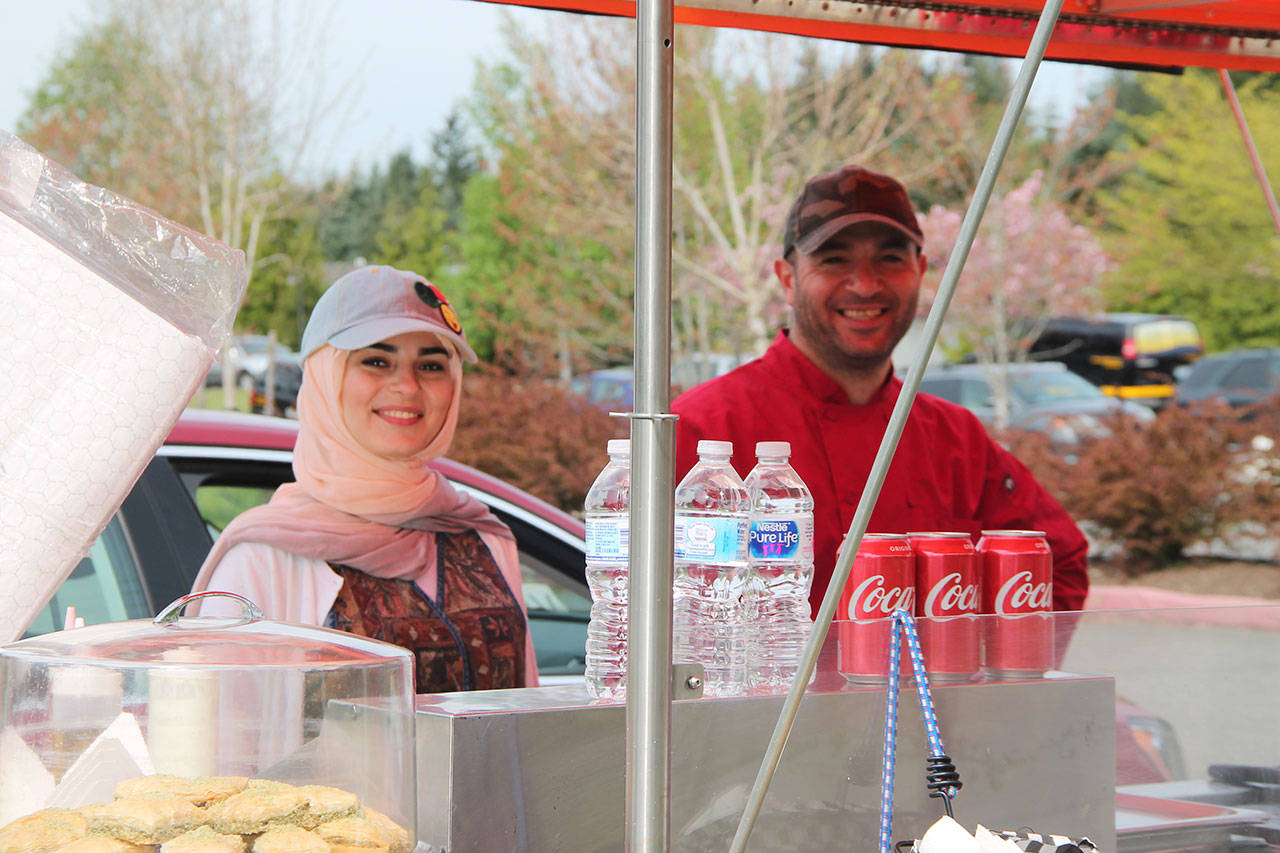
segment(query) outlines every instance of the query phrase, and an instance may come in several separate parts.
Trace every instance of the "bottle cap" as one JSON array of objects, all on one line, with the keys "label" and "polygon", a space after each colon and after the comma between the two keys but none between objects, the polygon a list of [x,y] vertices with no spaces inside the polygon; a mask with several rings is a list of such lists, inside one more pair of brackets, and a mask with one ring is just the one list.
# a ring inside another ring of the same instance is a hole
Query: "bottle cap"
[{"label": "bottle cap", "polygon": [[757,457],[765,457],[790,456],[790,441],[761,441],[757,443],[755,448]]},{"label": "bottle cap", "polygon": [[732,445],[731,441],[711,440],[704,439],[698,442],[697,451],[699,456],[706,455],[725,455],[727,456],[732,454]]},{"label": "bottle cap", "polygon": [[630,443],[629,439],[610,439],[607,443],[607,452],[609,456],[620,455],[630,455]]}]

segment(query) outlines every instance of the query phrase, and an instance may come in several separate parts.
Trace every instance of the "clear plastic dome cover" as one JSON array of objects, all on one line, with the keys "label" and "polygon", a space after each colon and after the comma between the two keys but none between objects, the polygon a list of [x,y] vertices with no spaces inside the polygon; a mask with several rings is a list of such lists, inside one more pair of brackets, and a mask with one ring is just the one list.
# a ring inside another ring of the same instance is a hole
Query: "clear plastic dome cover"
[{"label": "clear plastic dome cover", "polygon": [[[0,848],[9,832],[47,831],[109,835],[138,844],[161,844],[188,833],[254,836],[269,829],[309,832],[336,844],[346,836],[386,844],[378,849],[407,851],[413,847],[416,800],[412,656],[402,648],[341,632],[269,621],[248,601],[241,619],[180,616],[190,597],[177,602],[155,619],[99,625],[32,638],[0,648]],[[157,797],[167,798],[168,810],[157,807]],[[41,812],[35,824],[27,823],[32,812]]]}]

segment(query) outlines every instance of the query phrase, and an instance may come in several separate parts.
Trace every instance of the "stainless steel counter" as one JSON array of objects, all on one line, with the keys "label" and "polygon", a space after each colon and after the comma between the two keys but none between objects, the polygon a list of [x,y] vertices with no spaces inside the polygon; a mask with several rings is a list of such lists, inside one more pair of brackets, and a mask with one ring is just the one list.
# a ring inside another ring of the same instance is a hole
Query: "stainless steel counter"
[{"label": "stainless steel counter", "polygon": [[[560,687],[419,696],[417,708],[419,839],[453,853],[472,851],[608,851],[624,849],[625,705],[592,703],[582,687]],[[1012,828],[1027,825],[1041,830],[1090,837],[1103,850],[1115,850],[1115,709],[1113,680],[1066,676],[1036,681],[937,686],[933,689],[944,744],[958,767],[964,786],[955,802],[956,817],[968,827]],[[874,850],[878,833],[885,692],[881,689],[861,688],[807,694],[750,843],[751,850]],[[781,706],[781,697],[678,701],[672,711],[671,847],[679,851],[727,850]],[[940,801],[928,799],[924,783],[925,737],[914,690],[903,693],[900,712],[894,840],[919,837],[941,813]]]}]

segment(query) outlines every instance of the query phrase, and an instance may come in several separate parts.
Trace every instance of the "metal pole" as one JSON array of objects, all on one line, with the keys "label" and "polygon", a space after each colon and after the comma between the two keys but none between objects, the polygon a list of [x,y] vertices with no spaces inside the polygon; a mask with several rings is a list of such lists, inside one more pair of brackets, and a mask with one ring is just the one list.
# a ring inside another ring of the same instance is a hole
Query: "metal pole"
[{"label": "metal pole", "polygon": [[840,555],[818,613],[797,674],[787,696],[730,848],[735,853],[744,851],[794,721],[853,562],[853,558],[865,530],[911,408],[920,381],[1005,156],[1011,142],[1036,73],[1061,10],[1063,0],[1048,0],[1035,30],[990,151],[958,235],[957,244],[948,261],[936,298],[925,323],[921,348],[907,374],[847,534],[847,545]]},{"label": "metal pole", "polygon": [[632,425],[631,542],[627,713],[627,838],[630,851],[664,851],[669,845],[669,816],[673,538],[674,419],[670,412],[670,287],[673,61],[673,0],[639,0],[637,7],[637,137],[634,350],[635,389]]},{"label": "metal pole", "polygon": [[1218,72],[1220,81],[1236,121],[1255,173],[1263,192],[1266,203],[1278,234],[1280,234],[1280,209],[1278,205],[1248,126],[1232,82],[1226,69],[1219,68]]}]

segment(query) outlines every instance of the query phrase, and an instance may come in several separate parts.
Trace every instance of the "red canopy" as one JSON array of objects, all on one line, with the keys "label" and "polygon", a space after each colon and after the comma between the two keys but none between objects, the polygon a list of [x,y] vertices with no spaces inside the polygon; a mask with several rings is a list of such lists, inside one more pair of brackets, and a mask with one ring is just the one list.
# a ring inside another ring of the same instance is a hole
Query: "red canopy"
[{"label": "red canopy", "polygon": [[[1280,0],[1066,0],[1045,58],[1099,64],[1164,68],[1192,66],[1280,72]],[[847,0],[676,0],[674,15],[677,23],[760,30],[865,43],[1023,57],[1043,6],[1038,0],[994,0],[984,3],[901,0],[894,2],[851,2]],[[487,0],[515,5],[634,18],[636,0]]]}]

